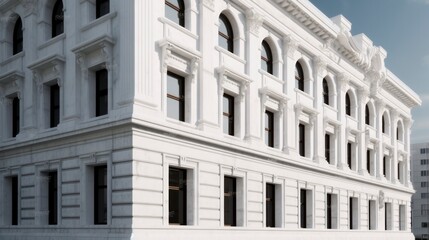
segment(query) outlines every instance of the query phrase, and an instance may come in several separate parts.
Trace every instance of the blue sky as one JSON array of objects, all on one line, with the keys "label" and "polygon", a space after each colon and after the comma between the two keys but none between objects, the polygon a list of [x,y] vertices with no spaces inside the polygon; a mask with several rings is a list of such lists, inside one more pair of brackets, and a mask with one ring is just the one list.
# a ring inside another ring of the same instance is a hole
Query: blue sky
[{"label": "blue sky", "polygon": [[387,52],[386,67],[390,70],[417,93],[419,94],[423,102],[422,106],[413,110],[413,116],[414,122],[412,130],[411,142],[413,143],[429,141],[429,0],[309,0],[318,8],[329,17],[331,17],[341,14],[345,16],[352,24],[352,35],[364,33],[378,46],[382,46]]}]

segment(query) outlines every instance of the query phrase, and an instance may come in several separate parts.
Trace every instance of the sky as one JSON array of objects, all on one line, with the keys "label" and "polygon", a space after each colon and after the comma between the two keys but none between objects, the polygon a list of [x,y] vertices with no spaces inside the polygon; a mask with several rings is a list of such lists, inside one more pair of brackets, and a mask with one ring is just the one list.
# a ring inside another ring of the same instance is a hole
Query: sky
[{"label": "sky", "polygon": [[385,63],[387,68],[396,75],[419,95],[422,101],[422,106],[412,110],[414,122],[412,129],[411,143],[429,142],[429,0],[309,0],[328,17],[333,17],[341,14],[347,18],[352,24],[352,35],[363,33],[369,37],[376,46],[382,46],[387,52],[387,57]]}]

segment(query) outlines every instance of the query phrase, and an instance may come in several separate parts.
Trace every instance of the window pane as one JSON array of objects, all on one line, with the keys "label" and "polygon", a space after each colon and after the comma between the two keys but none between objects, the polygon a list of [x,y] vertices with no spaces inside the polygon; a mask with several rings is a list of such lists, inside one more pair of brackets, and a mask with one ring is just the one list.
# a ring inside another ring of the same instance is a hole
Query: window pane
[{"label": "window pane", "polygon": [[231,177],[225,177],[224,180],[224,225],[227,226],[236,226],[236,179]]},{"label": "window pane", "polygon": [[273,184],[266,184],[266,227],[275,227],[275,185]]},{"label": "window pane", "polygon": [[108,113],[108,73],[106,69],[103,69],[96,72],[96,116],[100,116],[105,115]]},{"label": "window pane", "polygon": [[50,128],[55,127],[59,124],[60,112],[60,94],[59,87],[57,84],[50,86]]},{"label": "window pane", "polygon": [[11,224],[14,225],[18,225],[18,200],[19,202],[18,193],[19,192],[18,185],[18,177],[16,176],[12,177],[11,178],[11,205],[12,215]]},{"label": "window pane", "polygon": [[108,0],[97,0],[96,3],[96,18],[98,18],[107,14],[110,12],[110,7],[109,5],[110,1]]},{"label": "window pane", "polygon": [[51,172],[48,174],[49,178],[49,189],[48,196],[49,216],[49,224],[52,225],[56,225],[57,223],[57,218],[58,214],[57,213],[58,201],[58,197],[57,192],[58,194],[57,185],[57,172]]},{"label": "window pane", "polygon": [[187,200],[186,196],[187,192],[186,174],[186,170],[182,169],[170,168],[169,171],[169,223],[172,224],[186,225],[186,212],[187,212],[186,208]]},{"label": "window pane", "polygon": [[12,137],[16,137],[18,134],[20,130],[20,101],[18,97],[14,97],[12,101]]},{"label": "window pane", "polygon": [[54,37],[63,33],[64,31],[64,18],[63,5],[62,0],[57,0],[53,8],[52,17],[52,37]]},{"label": "window pane", "polygon": [[94,220],[94,224],[107,224],[107,166],[99,166],[94,168]]}]

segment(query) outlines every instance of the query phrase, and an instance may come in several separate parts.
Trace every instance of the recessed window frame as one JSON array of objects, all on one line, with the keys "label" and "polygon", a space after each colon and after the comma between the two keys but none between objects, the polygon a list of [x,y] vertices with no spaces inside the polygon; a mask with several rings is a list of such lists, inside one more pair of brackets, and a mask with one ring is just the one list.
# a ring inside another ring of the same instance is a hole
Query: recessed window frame
[{"label": "recessed window frame", "polygon": [[339,210],[338,205],[339,207],[338,196],[338,191],[334,191],[326,194],[326,207],[325,205],[326,213],[326,229],[338,229],[339,225]]},{"label": "recessed window frame", "polygon": [[298,128],[298,151],[300,156],[302,157],[306,157],[306,128],[305,124],[301,123],[299,123]]},{"label": "recessed window frame", "polygon": [[[234,53],[234,32],[230,21],[228,17],[223,13],[222,12],[219,16],[219,21],[218,40],[219,46],[223,48],[232,53]],[[222,32],[220,26],[222,25],[226,28],[226,32]],[[222,46],[221,41],[226,41],[226,46]]]},{"label": "recessed window frame", "polygon": [[314,203],[313,189],[304,188],[300,188],[299,195],[299,215],[300,223],[299,225],[301,229],[306,229],[315,227],[314,226],[314,207],[313,203]]},{"label": "recessed window frame", "polygon": [[223,96],[223,133],[232,136],[236,135],[235,134],[235,105],[236,105],[235,101],[235,97],[227,93],[224,93]]},{"label": "recessed window frame", "polygon": [[377,214],[378,216],[377,205],[376,200],[374,200],[370,199],[369,201],[368,199],[368,229],[371,230],[377,230]]},{"label": "recessed window frame", "polygon": [[109,111],[109,89],[108,70],[104,68],[100,69],[95,71],[95,117],[99,117],[101,116],[108,115]]},{"label": "recessed window frame", "polygon": [[[187,215],[188,211],[187,206],[187,201],[188,195],[187,197],[188,190],[187,183],[188,173],[186,169],[170,166],[169,169],[169,225],[187,225]],[[172,179],[173,173],[177,173],[180,177],[174,182],[179,183],[176,185],[172,184]],[[177,212],[178,217],[175,220],[173,214],[172,215],[172,208],[177,211],[173,211],[173,212]],[[172,193],[176,193],[178,198],[179,199],[172,199]],[[175,202],[174,200],[179,200]]]},{"label": "recessed window frame", "polygon": [[50,86],[49,87],[49,91],[50,99],[49,103],[50,107],[49,116],[50,114],[50,127],[52,128],[57,127],[60,122],[60,96],[61,98],[60,91],[60,87],[58,84],[54,84]]},{"label": "recessed window frame", "polygon": [[52,11],[51,25],[52,27],[52,38],[53,38],[60,35],[64,33],[64,24],[65,20],[64,15],[64,10],[63,1],[61,0],[57,0],[54,5]]},{"label": "recessed window frame", "polygon": [[322,83],[323,96],[323,100],[324,104],[329,105],[330,105],[330,95],[329,86],[328,82],[326,78],[323,78]]},{"label": "recessed window frame", "polygon": [[326,133],[325,132],[325,137],[324,141],[325,147],[325,159],[330,165],[332,160],[331,157],[331,135]]},{"label": "recessed window frame", "polygon": [[12,122],[12,137],[15,138],[20,132],[20,120],[21,116],[20,109],[20,100],[19,96],[13,96],[11,100],[12,102],[12,111],[11,115],[12,119],[11,124]]},{"label": "recessed window frame", "polygon": [[301,63],[299,62],[298,61],[295,65],[295,78],[296,88],[299,90],[304,92],[305,90],[305,80],[304,71]]},{"label": "recessed window frame", "polygon": [[349,197],[348,206],[349,210],[348,211],[349,228],[350,230],[354,230],[359,229],[359,217],[360,213],[359,200],[357,197]]},{"label": "recessed window frame", "polygon": [[347,92],[345,96],[345,114],[348,116],[352,116],[352,111],[351,107],[352,109],[351,103],[350,94]]},{"label": "recessed window frame", "polygon": [[264,129],[265,137],[264,137],[266,145],[273,148],[274,147],[275,129],[275,125],[274,112],[270,111],[271,110],[266,110],[265,113],[265,122],[264,120],[265,125]]},{"label": "recessed window frame", "polygon": [[269,43],[265,40],[263,40],[261,44],[261,69],[272,75],[274,74],[273,61],[273,56],[271,48]]},{"label": "recessed window frame", "polygon": [[[109,217],[107,213],[108,205],[108,201],[107,197],[108,193],[108,170],[107,165],[99,165],[93,167],[94,187],[93,186],[94,196],[94,200],[93,204],[94,214],[93,212],[94,220],[94,225],[107,225]],[[100,177],[101,178],[106,179],[100,181]],[[105,212],[105,217],[104,215],[102,212]]]},{"label": "recessed window frame", "polygon": [[110,0],[96,0],[96,19],[100,18],[101,17],[110,13]]},{"label": "recessed window frame", "polygon": [[15,22],[13,30],[12,49],[12,55],[15,55],[23,51],[23,40],[24,42],[23,33],[23,23],[21,17],[18,16],[18,17]]}]

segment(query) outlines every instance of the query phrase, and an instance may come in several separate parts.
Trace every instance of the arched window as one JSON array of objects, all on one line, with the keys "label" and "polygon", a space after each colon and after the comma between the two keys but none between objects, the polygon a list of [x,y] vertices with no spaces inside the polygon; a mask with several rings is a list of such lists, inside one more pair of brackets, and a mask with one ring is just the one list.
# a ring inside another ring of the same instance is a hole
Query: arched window
[{"label": "arched window", "polygon": [[53,8],[52,17],[52,37],[55,37],[63,33],[64,31],[64,18],[63,3],[61,0],[57,0]]},{"label": "arched window", "polygon": [[228,51],[233,53],[234,49],[233,42],[234,41],[233,30],[230,22],[227,17],[223,14],[220,14],[219,19],[219,33],[218,31],[219,37],[219,45],[223,48],[228,50]]},{"label": "arched window", "polygon": [[262,40],[261,57],[261,69],[262,69],[271,74],[273,74],[273,59],[271,49],[268,43],[264,40],[263,42]]},{"label": "arched window", "polygon": [[15,23],[13,33],[13,55],[18,54],[16,53],[22,52],[23,48],[23,37],[22,22],[20,17],[19,16]]},{"label": "arched window", "polygon": [[370,125],[370,112],[368,104],[367,104],[365,108],[365,124]]},{"label": "arched window", "polygon": [[183,0],[165,0],[165,16],[170,20],[174,22],[183,27],[185,27],[185,13],[184,11],[185,9]]},{"label": "arched window", "polygon": [[96,18],[98,18],[107,14],[110,12],[110,1],[108,0],[96,0]]},{"label": "arched window", "polygon": [[322,83],[323,91],[323,99],[325,104],[329,105],[329,88],[327,80],[324,78]]},{"label": "arched window", "polygon": [[296,86],[299,90],[304,91],[304,77],[302,65],[298,62],[296,64],[295,70],[295,74]]},{"label": "arched window", "polygon": [[386,133],[385,128],[385,117],[383,113],[382,118],[382,133]]},{"label": "arched window", "polygon": [[345,100],[345,105],[346,115],[351,116],[351,102],[350,98],[349,93],[346,93]]}]

